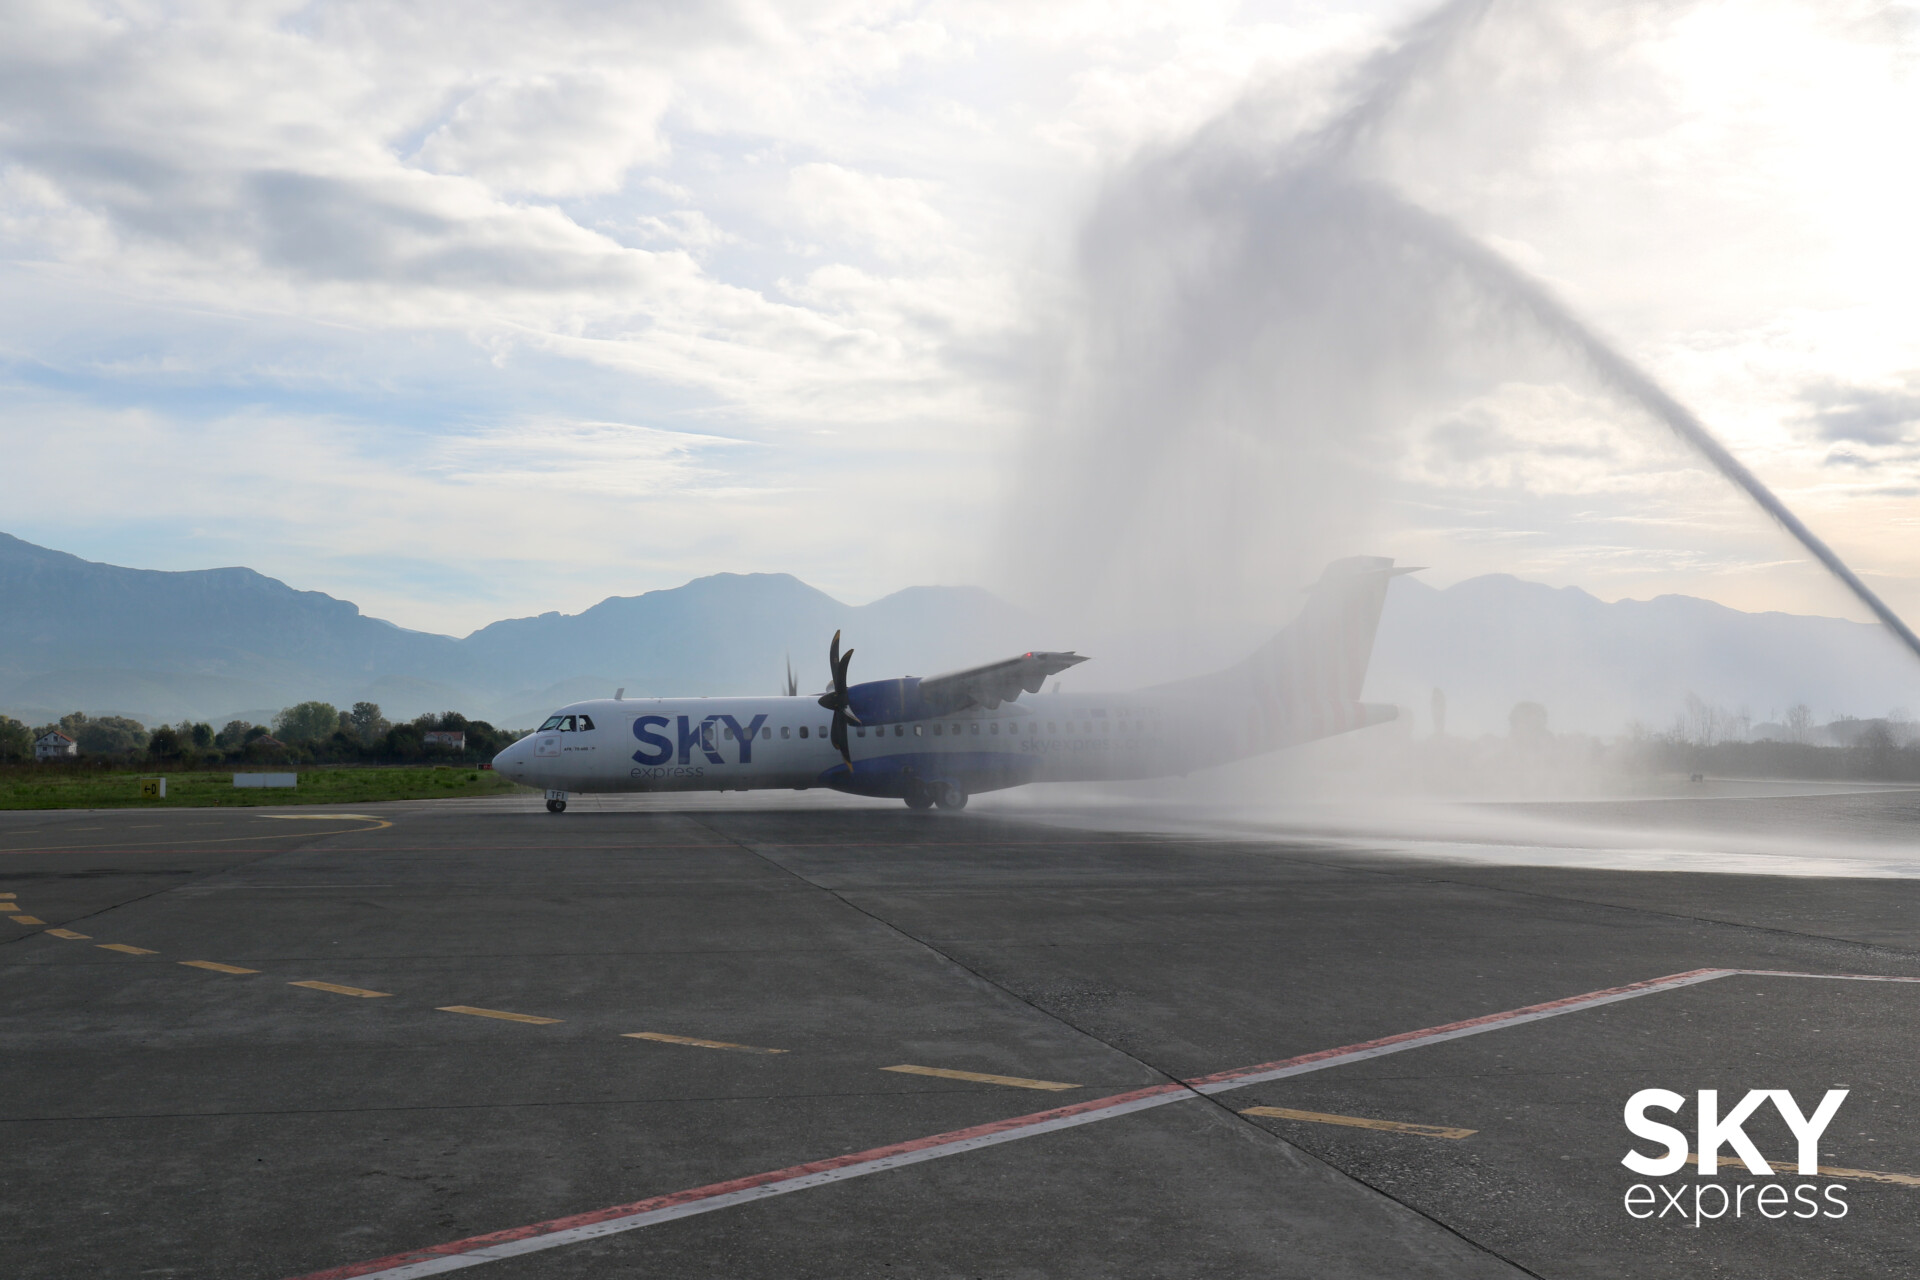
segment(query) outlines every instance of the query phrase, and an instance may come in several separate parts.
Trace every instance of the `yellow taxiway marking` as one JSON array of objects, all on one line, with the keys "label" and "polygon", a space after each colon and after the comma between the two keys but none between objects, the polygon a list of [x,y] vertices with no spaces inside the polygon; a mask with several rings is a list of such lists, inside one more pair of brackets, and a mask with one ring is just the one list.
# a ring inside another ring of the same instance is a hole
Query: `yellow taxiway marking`
[{"label": "yellow taxiway marking", "polygon": [[28,915],[14,915],[9,918],[15,923],[23,925],[44,925],[44,921],[36,917]]},{"label": "yellow taxiway marking", "polygon": [[1243,1110],[1240,1114],[1285,1119],[1311,1123],[1326,1124],[1449,1139],[1463,1139],[1477,1133],[1474,1129],[1400,1122],[1274,1107],[1260,1106]]},{"label": "yellow taxiway marking", "polygon": [[789,1051],[706,1039],[654,1032],[639,1032],[635,1033],[622,1033],[624,1038],[633,1038],[680,1045],[763,1054],[781,1054]]},{"label": "yellow taxiway marking", "polygon": [[1031,1089],[1054,1091],[1072,1090],[1083,1087],[1077,1084],[1039,1080],[906,1064],[880,1068],[888,1071]]},{"label": "yellow taxiway marking", "polygon": [[558,1019],[468,1006],[442,1006],[436,1008],[440,1011],[539,1025],[555,1024],[563,1020]]},{"label": "yellow taxiway marking", "polygon": [[217,962],[193,960],[177,962],[185,966],[198,968],[216,972],[240,975],[258,973],[262,971],[229,965]]},{"label": "yellow taxiway marking", "polygon": [[340,814],[261,814],[255,816],[266,819],[279,820],[306,820],[321,821],[352,820],[376,823],[376,826],[362,829],[368,831],[388,828],[394,825],[391,821],[368,815]]},{"label": "yellow taxiway marking", "polygon": [[0,899],[13,899],[17,897],[17,892],[0,892]]},{"label": "yellow taxiway marking", "polygon": [[84,939],[90,939],[90,935],[87,935],[63,928],[50,928],[44,931],[49,935],[65,939],[79,940]]},{"label": "yellow taxiway marking", "polygon": [[[1830,1178],[1877,1181],[1897,1185],[1920,1187],[1920,1176],[1908,1174],[1824,1166],[1817,1166],[1817,1173]],[[1793,1174],[1798,1172],[1797,1162],[1769,1161],[1769,1166],[1777,1172]],[[1745,1165],[1734,1156],[1720,1162],[1723,1167],[1733,1165],[1744,1171]],[[1697,1165],[1698,1157],[1690,1154],[1685,1162],[1690,1165]]]},{"label": "yellow taxiway marking", "polygon": [[367,998],[389,997],[393,994],[314,980],[292,981],[289,985],[339,994]]},{"label": "yellow taxiway marking", "polygon": [[137,947],[126,944],[96,944],[102,948],[132,955],[145,955],[160,954],[156,951]]}]

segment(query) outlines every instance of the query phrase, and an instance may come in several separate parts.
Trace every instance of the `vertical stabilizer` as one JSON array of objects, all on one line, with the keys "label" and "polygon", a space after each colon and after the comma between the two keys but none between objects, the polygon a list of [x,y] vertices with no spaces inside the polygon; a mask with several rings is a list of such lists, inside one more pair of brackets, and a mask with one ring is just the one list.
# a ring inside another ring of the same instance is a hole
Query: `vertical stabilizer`
[{"label": "vertical stabilizer", "polygon": [[1246,748],[1249,754],[1340,733],[1392,718],[1393,709],[1365,707],[1359,702],[1389,581],[1398,573],[1390,557],[1356,556],[1331,562],[1308,592],[1307,603],[1298,617],[1235,671],[1246,679]]},{"label": "vertical stabilizer", "polygon": [[1309,591],[1302,611],[1287,627],[1243,662],[1225,670],[1155,691],[1176,696],[1218,728],[1195,744],[1196,755],[1216,761],[1244,757],[1380,723],[1396,716],[1393,707],[1365,705],[1359,702],[1390,578],[1411,569],[1396,569],[1390,557],[1354,556],[1330,563]]}]

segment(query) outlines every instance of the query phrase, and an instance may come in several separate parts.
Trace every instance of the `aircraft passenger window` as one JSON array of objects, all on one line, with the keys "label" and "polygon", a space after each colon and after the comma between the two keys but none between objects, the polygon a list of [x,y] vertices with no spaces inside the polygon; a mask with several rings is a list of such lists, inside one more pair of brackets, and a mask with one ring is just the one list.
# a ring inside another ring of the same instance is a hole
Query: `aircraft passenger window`
[{"label": "aircraft passenger window", "polygon": [[1027,733],[1031,735],[1037,733],[1037,722],[1029,721],[1027,725]]},{"label": "aircraft passenger window", "polygon": [[1057,731],[1055,722],[1047,722],[1047,731],[1049,735],[1056,733]]},{"label": "aircraft passenger window", "polygon": [[809,737],[809,731],[807,726],[801,726],[799,729],[799,737],[805,739]]},{"label": "aircraft passenger window", "polygon": [[994,735],[998,735],[999,731],[999,726],[998,722],[992,722],[989,727],[989,734]]},{"label": "aircraft passenger window", "polygon": [[902,724],[896,724],[894,727],[894,737],[903,737],[905,734],[905,726]]},{"label": "aircraft passenger window", "polygon": [[791,736],[791,729],[787,726],[781,726],[781,735],[782,739],[789,739]]},{"label": "aircraft passenger window", "polygon": [[550,716],[550,717],[541,724],[538,731],[545,732],[545,731],[556,730],[560,728],[564,717],[558,715]]},{"label": "aircraft passenger window", "polygon": [[914,732],[914,736],[923,736],[923,726],[917,724],[913,726]]},{"label": "aircraft passenger window", "polygon": [[578,716],[578,727],[580,731],[590,732],[594,730],[594,725],[590,716],[584,715]]},{"label": "aircraft passenger window", "polygon": [[724,739],[728,741],[735,741],[735,734],[732,727],[726,727],[723,732]]},{"label": "aircraft passenger window", "polygon": [[865,727],[856,727],[856,736],[862,738],[866,737],[866,731]]},{"label": "aircraft passenger window", "polygon": [[980,732],[980,725],[977,721],[971,723],[970,731],[974,736],[978,736]]},{"label": "aircraft passenger window", "polygon": [[770,740],[772,736],[772,732],[770,728],[763,727],[761,731],[761,740]]},{"label": "aircraft passenger window", "polygon": [[817,731],[817,736],[823,739],[829,738],[829,730],[826,726],[822,726]]}]

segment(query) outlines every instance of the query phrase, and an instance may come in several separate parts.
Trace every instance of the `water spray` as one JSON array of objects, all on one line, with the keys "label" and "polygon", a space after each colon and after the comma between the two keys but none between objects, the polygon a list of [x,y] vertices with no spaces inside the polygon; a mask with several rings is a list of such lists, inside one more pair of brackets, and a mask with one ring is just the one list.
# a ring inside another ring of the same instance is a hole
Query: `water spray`
[{"label": "water spray", "polygon": [[[1417,207],[1378,186],[1349,181],[1345,191],[1381,221],[1394,223],[1406,240],[1454,263],[1498,300],[1521,309],[1547,333],[1580,357],[1603,382],[1660,421],[1751,499],[1831,573],[1919,658],[1920,636],[1687,408],[1646,372],[1581,322],[1547,287],[1445,219]],[[1495,8],[1495,0],[1449,0],[1409,27],[1397,43],[1371,60],[1356,78],[1364,87],[1347,110],[1303,142],[1301,153],[1312,158],[1302,167],[1323,169],[1330,182],[1341,185],[1335,174],[1364,143],[1427,65],[1439,61]]]},{"label": "water spray", "polygon": [[1411,205],[1381,188],[1352,187],[1360,201],[1374,205],[1377,216],[1393,221],[1404,237],[1452,260],[1502,301],[1522,308],[1542,329],[1580,356],[1603,382],[1648,412],[1704,457],[1841,581],[1916,657],[1920,657],[1920,637],[1851,568],[1713,434],[1703,422],[1642,369],[1588,328],[1542,284],[1445,220]]}]

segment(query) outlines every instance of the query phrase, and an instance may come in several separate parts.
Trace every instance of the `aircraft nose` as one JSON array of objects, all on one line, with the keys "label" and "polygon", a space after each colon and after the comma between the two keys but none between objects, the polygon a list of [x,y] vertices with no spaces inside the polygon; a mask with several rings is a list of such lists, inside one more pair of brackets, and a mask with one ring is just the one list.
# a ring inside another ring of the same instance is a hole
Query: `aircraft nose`
[{"label": "aircraft nose", "polygon": [[494,770],[517,781],[524,772],[528,761],[527,743],[523,740],[508,747],[497,754],[492,761]]}]

